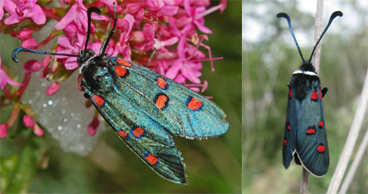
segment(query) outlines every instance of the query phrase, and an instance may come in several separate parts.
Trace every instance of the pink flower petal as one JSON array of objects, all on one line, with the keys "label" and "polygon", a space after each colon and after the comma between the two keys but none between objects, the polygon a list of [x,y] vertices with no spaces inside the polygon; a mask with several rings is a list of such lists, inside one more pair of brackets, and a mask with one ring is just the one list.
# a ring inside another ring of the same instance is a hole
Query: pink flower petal
[{"label": "pink flower petal", "polygon": [[189,89],[193,90],[193,91],[198,93],[200,91],[199,88],[195,87],[190,87]]},{"label": "pink flower petal", "polygon": [[26,40],[31,38],[33,31],[32,29],[25,29],[21,31],[17,37],[18,38],[21,40]]},{"label": "pink flower petal", "polygon": [[208,86],[208,82],[206,81],[204,81],[201,91],[202,93],[206,90]]},{"label": "pink flower petal", "polygon": [[130,41],[137,43],[140,43],[144,41],[145,40],[144,33],[141,31],[135,31],[131,33]]},{"label": "pink flower petal", "polygon": [[173,80],[179,83],[184,83],[187,79],[182,75],[180,74]]},{"label": "pink flower petal", "polygon": [[77,13],[77,6],[75,3],[69,10],[65,16],[55,25],[55,29],[58,30],[64,29],[68,24],[74,20],[75,16]]},{"label": "pink flower petal", "polygon": [[99,121],[97,117],[98,116],[94,116],[92,121],[88,126],[88,132],[90,136],[94,136],[98,128],[100,122]]},{"label": "pink flower petal", "polygon": [[175,1],[176,0],[163,0],[163,2],[167,5],[177,5]]},{"label": "pink flower petal", "polygon": [[12,14],[4,20],[4,23],[7,25],[11,25],[17,23],[19,23],[19,19],[16,13],[14,13]]},{"label": "pink flower petal", "polygon": [[126,7],[126,11],[127,10],[129,14],[135,14],[141,7],[141,5],[137,3],[127,3]]},{"label": "pink flower petal", "polygon": [[31,38],[29,39],[28,39],[22,42],[21,47],[23,47],[31,49],[36,49],[38,46],[38,44],[36,40],[32,38]]},{"label": "pink flower petal", "polygon": [[197,77],[201,76],[197,74],[199,73],[195,73],[192,69],[189,68],[191,67],[186,67],[186,65],[184,69],[183,67],[181,71],[182,73],[182,75],[186,77],[189,80],[194,83],[198,83],[196,84],[200,83],[200,79]]},{"label": "pink flower petal", "polygon": [[129,24],[127,20],[120,18],[118,18],[116,26],[117,29],[127,30],[129,28]]},{"label": "pink flower petal", "polygon": [[166,77],[171,78],[169,79],[174,79],[178,74],[182,66],[181,60],[176,60],[174,63],[169,69],[166,73]]},{"label": "pink flower petal", "polygon": [[149,24],[145,24],[143,27],[143,33],[145,37],[146,41],[148,38],[148,40],[152,40],[155,36],[155,33],[153,27]]},{"label": "pink flower petal", "polygon": [[166,5],[164,6],[161,8],[160,7],[159,13],[165,16],[173,16],[178,13],[179,8],[178,6]]},{"label": "pink flower petal", "polygon": [[7,137],[8,133],[7,132],[8,127],[7,124],[0,124],[0,138],[4,138]]},{"label": "pink flower petal", "polygon": [[38,4],[34,4],[32,8],[32,17],[31,17],[35,23],[39,25],[44,24],[45,24],[46,20],[46,17],[41,8]]},{"label": "pink flower petal", "polygon": [[23,118],[23,122],[26,127],[33,127],[35,123],[33,117],[29,115],[24,115]]},{"label": "pink flower petal", "polygon": [[57,41],[59,44],[61,46],[68,49],[73,48],[73,47],[70,43],[69,39],[66,37],[58,37],[58,40]]},{"label": "pink flower petal", "polygon": [[145,3],[147,7],[149,10],[150,11],[157,11],[160,7],[160,5],[158,1],[156,0],[146,0]]},{"label": "pink flower petal", "polygon": [[[0,87],[3,91],[4,89],[6,84],[8,83],[14,86],[17,86],[18,87],[22,85],[22,83],[19,83],[11,79],[5,72],[5,71],[0,68]],[[1,63],[1,59],[0,61]]]},{"label": "pink flower petal", "polygon": [[47,67],[51,64],[50,63],[52,60],[51,56],[48,55],[45,57],[44,58],[42,61],[42,66],[44,69],[49,68]]},{"label": "pink flower petal", "polygon": [[136,20],[142,20],[144,17],[145,10],[141,8],[141,10],[140,8],[138,12],[134,14],[134,16]]},{"label": "pink flower petal", "polygon": [[79,66],[75,57],[69,57],[66,61],[64,65],[66,69],[71,70],[78,68],[78,66]]},{"label": "pink flower petal", "polygon": [[47,88],[45,93],[50,96],[55,94],[58,90],[60,88],[60,84],[58,82],[54,82]]},{"label": "pink flower petal", "polygon": [[72,40],[75,36],[76,38],[77,32],[77,28],[75,24],[73,23],[71,23],[67,25],[64,29],[65,36],[70,40]]},{"label": "pink flower petal", "polygon": [[225,0],[221,0],[220,4],[218,5],[222,6],[220,8],[221,15],[227,6],[227,1]]},{"label": "pink flower petal", "polygon": [[41,68],[41,63],[36,60],[31,60],[27,61],[24,65],[24,69],[26,73],[38,72]]},{"label": "pink flower petal", "polygon": [[196,19],[194,22],[198,28],[198,29],[204,33],[208,34],[212,34],[212,31],[208,28],[201,24]]},{"label": "pink flower petal", "polygon": [[36,123],[33,129],[35,135],[39,137],[41,137],[45,134],[44,133],[43,129],[38,125]]},{"label": "pink flower petal", "polygon": [[[3,2],[3,0],[0,2],[4,3],[4,8],[8,13],[12,14],[14,13],[17,6],[12,0],[4,0]],[[1,21],[1,17],[0,19]]]}]

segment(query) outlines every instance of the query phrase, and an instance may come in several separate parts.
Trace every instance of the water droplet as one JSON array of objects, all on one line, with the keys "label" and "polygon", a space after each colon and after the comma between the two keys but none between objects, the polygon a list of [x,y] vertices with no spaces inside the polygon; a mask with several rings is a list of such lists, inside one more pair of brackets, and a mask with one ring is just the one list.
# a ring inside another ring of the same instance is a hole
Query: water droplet
[{"label": "water droplet", "polygon": [[53,101],[51,100],[49,100],[48,103],[49,105],[53,105]]},{"label": "water droplet", "polygon": [[44,102],[43,107],[47,107],[47,103],[46,105]]}]

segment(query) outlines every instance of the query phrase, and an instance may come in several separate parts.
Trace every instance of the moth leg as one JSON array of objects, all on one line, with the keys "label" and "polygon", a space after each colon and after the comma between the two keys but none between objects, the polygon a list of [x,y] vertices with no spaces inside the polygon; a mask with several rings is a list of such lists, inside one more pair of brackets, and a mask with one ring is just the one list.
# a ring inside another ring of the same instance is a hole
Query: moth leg
[{"label": "moth leg", "polygon": [[322,89],[322,97],[324,97],[328,90],[328,87],[326,87]]},{"label": "moth leg", "polygon": [[87,93],[85,91],[84,96],[86,99],[90,99],[92,97]]},{"label": "moth leg", "polygon": [[146,66],[144,67],[148,67],[149,64],[155,54],[157,50],[155,47],[148,61],[147,62]]}]

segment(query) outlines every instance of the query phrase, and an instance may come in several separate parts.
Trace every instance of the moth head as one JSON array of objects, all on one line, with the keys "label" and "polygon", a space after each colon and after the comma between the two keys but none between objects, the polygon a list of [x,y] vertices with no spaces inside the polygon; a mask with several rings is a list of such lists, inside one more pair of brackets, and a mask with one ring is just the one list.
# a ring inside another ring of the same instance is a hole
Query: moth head
[{"label": "moth head", "polygon": [[80,66],[82,66],[87,65],[84,63],[87,63],[89,59],[91,59],[94,55],[95,57],[95,54],[93,50],[89,49],[85,50],[81,50],[78,56],[77,61]]},{"label": "moth head", "polygon": [[311,61],[303,61],[302,64],[299,69],[303,71],[306,71],[315,72],[315,68],[312,63]]}]

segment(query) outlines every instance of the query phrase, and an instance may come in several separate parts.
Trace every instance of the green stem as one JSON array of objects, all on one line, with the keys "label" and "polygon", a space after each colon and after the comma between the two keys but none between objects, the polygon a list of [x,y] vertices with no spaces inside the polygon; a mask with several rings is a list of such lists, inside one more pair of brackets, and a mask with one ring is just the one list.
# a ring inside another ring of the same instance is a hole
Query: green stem
[{"label": "green stem", "polygon": [[10,179],[9,185],[8,185],[4,193],[27,193],[29,187],[43,157],[46,151],[46,147],[44,146],[45,142],[44,138],[38,137],[32,133],[30,133],[29,137],[24,146],[24,148],[20,154],[16,167]]}]

